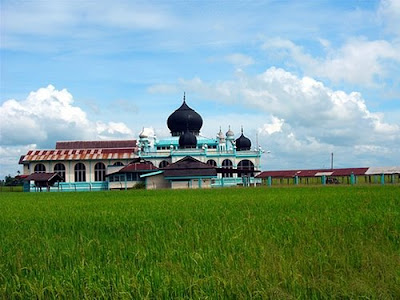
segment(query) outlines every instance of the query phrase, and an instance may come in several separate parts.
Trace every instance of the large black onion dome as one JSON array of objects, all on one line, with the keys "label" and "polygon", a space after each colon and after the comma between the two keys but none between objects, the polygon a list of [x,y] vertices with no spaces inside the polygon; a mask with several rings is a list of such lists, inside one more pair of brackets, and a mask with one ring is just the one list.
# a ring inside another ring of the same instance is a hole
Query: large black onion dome
[{"label": "large black onion dome", "polygon": [[241,135],[237,140],[236,138],[236,147],[237,151],[250,150],[251,146],[251,140],[244,136],[243,132],[243,128],[242,130]]},{"label": "large black onion dome", "polygon": [[184,134],[186,130],[187,130],[195,135],[199,135],[200,130],[203,124],[203,121],[200,115],[186,104],[185,100],[185,96],[184,94],[183,104],[176,110],[170,115],[167,121],[168,128],[170,129],[172,136],[180,136]]},{"label": "large black onion dome", "polygon": [[180,148],[196,148],[197,144],[197,139],[195,135],[188,130],[186,130],[186,132],[182,135],[179,138],[179,144]]}]

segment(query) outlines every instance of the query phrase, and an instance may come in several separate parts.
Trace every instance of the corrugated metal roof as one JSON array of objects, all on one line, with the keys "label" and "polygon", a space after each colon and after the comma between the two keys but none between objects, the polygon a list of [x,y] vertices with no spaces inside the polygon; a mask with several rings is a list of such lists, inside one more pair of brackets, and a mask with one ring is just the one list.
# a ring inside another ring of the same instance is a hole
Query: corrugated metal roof
[{"label": "corrugated metal roof", "polygon": [[22,158],[21,156],[20,163],[34,161],[54,161],[77,160],[94,160],[117,159],[132,159],[137,158],[136,149],[130,148],[122,148],[118,149],[74,149],[52,150],[31,150]]},{"label": "corrugated metal roof", "polygon": [[265,171],[256,176],[258,178],[266,178],[270,176],[278,178],[292,178],[296,176],[301,177],[319,177],[324,175],[327,176],[350,176],[351,174],[358,175],[364,175],[369,168],[342,168],[340,169],[327,169],[293,170],[283,170],[269,171]]},{"label": "corrugated metal roof", "polygon": [[51,181],[55,179],[56,180],[62,180],[62,178],[58,173],[52,172],[54,173],[33,173],[28,176],[24,178],[24,180],[29,181]]},{"label": "corrugated metal roof", "polygon": [[106,140],[104,141],[60,141],[56,142],[56,149],[93,149],[98,148],[96,149],[115,148],[135,148],[136,146],[136,140]]},{"label": "corrugated metal roof", "polygon": [[216,168],[200,161],[190,156],[187,156],[173,163],[162,169],[164,172],[165,177],[180,177],[201,176],[217,176]]},{"label": "corrugated metal roof", "polygon": [[390,167],[371,167],[367,170],[365,174],[367,175],[384,174],[400,174],[400,166],[394,166]]},{"label": "corrugated metal roof", "polygon": [[147,170],[159,170],[150,162],[140,162],[136,163],[133,163],[126,166],[119,170],[119,173],[130,172],[140,171]]},{"label": "corrugated metal roof", "polygon": [[315,173],[315,176],[329,176],[333,174],[333,172],[331,171],[329,172],[319,172]]}]

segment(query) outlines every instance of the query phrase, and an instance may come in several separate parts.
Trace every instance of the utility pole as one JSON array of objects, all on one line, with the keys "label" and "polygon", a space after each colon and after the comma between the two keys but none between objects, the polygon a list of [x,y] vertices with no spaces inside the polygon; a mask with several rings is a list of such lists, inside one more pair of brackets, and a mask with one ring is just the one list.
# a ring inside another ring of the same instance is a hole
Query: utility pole
[{"label": "utility pole", "polygon": [[331,154],[331,170],[333,170],[333,151]]}]

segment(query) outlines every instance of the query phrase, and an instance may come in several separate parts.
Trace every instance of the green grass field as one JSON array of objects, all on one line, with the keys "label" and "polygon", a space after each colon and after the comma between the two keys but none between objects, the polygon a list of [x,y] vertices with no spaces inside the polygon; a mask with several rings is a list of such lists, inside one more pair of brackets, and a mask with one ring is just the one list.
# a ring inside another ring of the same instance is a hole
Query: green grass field
[{"label": "green grass field", "polygon": [[48,193],[1,193],[0,201],[0,299],[89,298],[210,298],[272,298],[276,299],[307,298],[343,298],[400,299],[400,186],[357,186],[352,187],[326,186],[326,187],[214,189],[210,190],[152,191],[137,190],[114,192]]}]

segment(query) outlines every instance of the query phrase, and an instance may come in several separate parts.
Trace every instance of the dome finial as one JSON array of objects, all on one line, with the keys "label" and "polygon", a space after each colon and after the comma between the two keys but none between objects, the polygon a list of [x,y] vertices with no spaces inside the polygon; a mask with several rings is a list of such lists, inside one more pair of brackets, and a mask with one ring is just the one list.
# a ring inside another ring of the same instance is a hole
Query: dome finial
[{"label": "dome finial", "polygon": [[243,125],[241,125],[241,132],[243,135]]},{"label": "dome finial", "polygon": [[185,92],[184,90],[183,101],[184,103],[185,101]]}]

